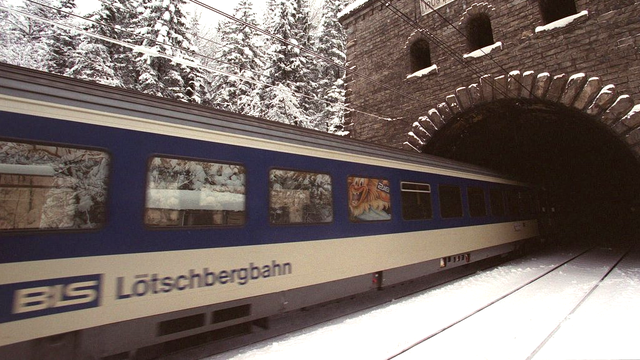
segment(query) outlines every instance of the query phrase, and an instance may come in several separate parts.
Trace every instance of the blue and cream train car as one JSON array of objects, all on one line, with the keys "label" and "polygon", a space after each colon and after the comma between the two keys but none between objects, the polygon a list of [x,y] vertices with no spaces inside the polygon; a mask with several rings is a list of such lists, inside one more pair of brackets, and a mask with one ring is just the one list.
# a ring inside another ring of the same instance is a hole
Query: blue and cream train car
[{"label": "blue and cream train car", "polygon": [[262,120],[4,65],[0,67],[0,358],[54,359],[126,358],[140,348],[148,349],[195,336],[239,332],[273,315],[400,282],[514,250],[525,241],[538,237],[535,189],[489,171],[441,159],[414,154]]}]

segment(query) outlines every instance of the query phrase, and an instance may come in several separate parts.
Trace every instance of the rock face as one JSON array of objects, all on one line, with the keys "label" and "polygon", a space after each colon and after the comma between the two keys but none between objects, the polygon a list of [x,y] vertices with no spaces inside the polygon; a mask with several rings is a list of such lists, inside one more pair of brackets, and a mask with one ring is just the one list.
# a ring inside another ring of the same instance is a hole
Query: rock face
[{"label": "rock face", "polygon": [[[621,1],[589,0],[575,1],[576,13],[546,24],[543,19],[550,16],[540,7],[523,0],[499,0],[491,2],[460,0],[451,1],[434,11],[421,9],[419,0],[396,0],[383,3],[372,0],[340,18],[348,34],[348,106],[397,120],[385,122],[354,111],[349,117],[353,137],[386,145],[420,151],[446,124],[455,122],[457,117],[476,106],[504,99],[523,99],[561,106],[580,112],[615,135],[640,159],[640,110],[636,104],[640,99],[640,26],[640,2],[627,0]],[[430,63],[437,65],[438,71],[420,77],[407,79],[411,62],[410,45],[419,40],[426,40],[430,47]],[[488,30],[496,46],[485,44],[478,48],[476,35],[488,29],[476,24],[489,21]],[[407,21],[397,14],[405,14],[416,22]],[[480,56],[463,56],[480,51]]]}]

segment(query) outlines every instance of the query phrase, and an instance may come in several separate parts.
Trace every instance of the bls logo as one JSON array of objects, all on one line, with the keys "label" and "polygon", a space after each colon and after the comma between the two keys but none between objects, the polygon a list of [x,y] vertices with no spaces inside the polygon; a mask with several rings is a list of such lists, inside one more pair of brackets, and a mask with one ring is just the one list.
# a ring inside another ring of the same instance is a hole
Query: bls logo
[{"label": "bls logo", "polygon": [[7,297],[12,292],[10,315],[5,311],[9,309],[2,309],[0,316],[0,322],[12,321],[21,319],[89,308],[99,306],[100,282],[100,274],[75,277],[62,278],[7,285],[2,286],[2,297]]}]

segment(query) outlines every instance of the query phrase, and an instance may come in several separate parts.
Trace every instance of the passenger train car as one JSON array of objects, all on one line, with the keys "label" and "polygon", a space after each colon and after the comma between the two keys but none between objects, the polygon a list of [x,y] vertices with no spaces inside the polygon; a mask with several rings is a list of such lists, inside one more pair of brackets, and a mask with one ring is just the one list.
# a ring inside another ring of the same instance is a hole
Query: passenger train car
[{"label": "passenger train car", "polygon": [[414,154],[277,123],[0,64],[0,359],[122,359],[171,347],[186,339],[217,337],[251,331],[256,326],[268,326],[269,316],[380,288],[508,252],[538,237],[536,188],[483,169],[428,156]]}]

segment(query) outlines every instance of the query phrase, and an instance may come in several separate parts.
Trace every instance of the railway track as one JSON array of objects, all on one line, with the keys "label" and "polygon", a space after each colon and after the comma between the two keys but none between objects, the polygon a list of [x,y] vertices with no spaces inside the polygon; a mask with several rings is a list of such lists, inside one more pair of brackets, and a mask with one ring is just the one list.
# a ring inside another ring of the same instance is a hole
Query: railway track
[{"label": "railway track", "polygon": [[457,339],[465,339],[464,347],[448,358],[527,359],[538,359],[538,355],[561,328],[593,295],[599,287],[629,253],[629,249],[615,249],[598,247],[581,252],[561,263],[534,277],[528,282],[504,294],[485,306],[444,328],[421,339],[390,358],[403,360],[410,359],[425,358],[450,352],[451,344],[455,344]]},{"label": "railway track", "polygon": [[[568,341],[565,329],[583,309],[602,299],[603,294],[610,294],[612,284],[620,283],[615,277],[627,277],[626,271],[640,276],[636,270],[640,261],[640,252],[627,249],[598,248],[558,252],[545,252],[512,261],[400,299],[301,330],[207,358],[211,360],[224,359],[293,359],[302,356],[319,358],[416,359],[447,357],[457,359],[547,359],[572,357],[564,345]],[[631,291],[630,307],[640,303],[640,293]],[[557,348],[565,352],[560,357]],[[636,311],[639,320],[640,311]]]}]

